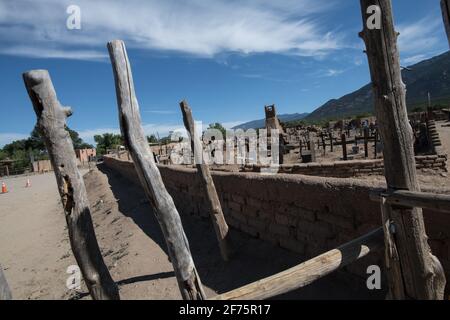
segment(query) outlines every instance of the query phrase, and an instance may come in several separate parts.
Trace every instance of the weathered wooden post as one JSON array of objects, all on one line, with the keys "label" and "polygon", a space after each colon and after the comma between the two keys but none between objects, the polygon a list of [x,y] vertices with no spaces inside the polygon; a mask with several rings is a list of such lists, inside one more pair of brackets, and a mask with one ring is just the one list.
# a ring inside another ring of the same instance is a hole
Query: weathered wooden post
[{"label": "weathered wooden post", "polygon": [[323,149],[323,154],[325,157],[326,153],[326,146],[325,137],[323,132],[321,132],[321,138]]},{"label": "weathered wooden post", "polygon": [[365,127],[367,128],[364,128],[364,146],[365,158],[368,158],[368,146],[369,132],[369,128]]},{"label": "weathered wooden post", "polygon": [[191,148],[194,154],[194,160],[197,168],[197,172],[204,185],[207,198],[210,208],[210,215],[219,244],[221,255],[225,262],[229,260],[231,253],[231,242],[229,236],[229,229],[224,217],[219,198],[209,169],[208,164],[204,163],[202,155],[203,150],[201,141],[197,134],[191,108],[188,106],[187,102],[183,100],[180,104],[180,106],[183,116],[183,121],[187,131],[189,133],[191,140]]},{"label": "weathered wooden post", "polygon": [[[381,139],[384,145],[384,165],[388,191],[402,190],[419,191],[419,185],[417,179],[412,137],[412,130],[408,122],[405,94],[405,86],[402,81],[401,75],[399,53],[397,47],[397,40],[398,34],[394,29],[391,0],[360,0],[364,29],[360,34],[366,45],[375,101],[375,108]],[[398,256],[386,246],[387,266],[392,262],[400,262],[401,268],[401,275],[388,268],[392,298],[399,299],[406,297],[417,299],[443,299],[445,284],[445,278],[442,267],[437,258],[433,256],[429,247],[423,219],[422,210],[417,208],[392,207],[387,218],[392,223],[389,228],[390,233],[394,232],[394,237],[389,234],[384,235],[386,239],[394,239],[394,246],[398,251]],[[380,22],[377,28],[377,18]],[[403,286],[405,293],[401,294]]]},{"label": "weathered wooden post", "polygon": [[65,214],[71,247],[91,295],[93,299],[120,299],[118,289],[105,264],[98,245],[91,217],[88,199],[83,179],[77,167],[77,163],[72,141],[66,128],[66,120],[72,113],[70,108],[61,106],[58,100],[51,80],[47,70],[32,70],[23,74],[23,79],[37,117],[37,127],[43,137],[54,171]]},{"label": "weathered wooden post", "polygon": [[446,31],[449,44],[450,46],[450,0],[441,0],[441,6],[444,24],[445,25],[445,29]]},{"label": "weathered wooden post", "polygon": [[330,152],[333,152],[334,147],[333,144],[333,136],[332,131],[329,132],[330,146]]},{"label": "weathered wooden post", "polygon": [[343,156],[343,160],[346,161],[348,160],[347,153],[347,149],[346,134],[342,134],[341,137],[342,148]]},{"label": "weathered wooden post", "polygon": [[378,127],[375,131],[374,137],[375,141],[374,150],[374,159],[377,159],[378,155],[377,154],[377,146],[379,138],[379,134]]},{"label": "weathered wooden post", "polygon": [[149,199],[162,230],[168,249],[169,257],[173,265],[182,297],[186,299],[204,299],[205,296],[201,282],[192,258],[187,238],[184,232],[180,217],[172,198],[166,189],[143,130],[140,117],[138,101],[135,95],[134,85],[130,65],[126,51],[125,44],[119,39],[108,43],[108,48],[114,75],[121,131],[127,148],[131,154],[137,174]]},{"label": "weathered wooden post", "polygon": [[309,135],[310,139],[309,139],[311,155],[311,160],[312,162],[316,162],[316,151],[315,140],[316,136],[315,133],[309,132]]},{"label": "weathered wooden post", "polygon": [[12,299],[12,295],[8,284],[4,275],[2,268],[0,264],[0,301],[5,300],[10,300]]}]

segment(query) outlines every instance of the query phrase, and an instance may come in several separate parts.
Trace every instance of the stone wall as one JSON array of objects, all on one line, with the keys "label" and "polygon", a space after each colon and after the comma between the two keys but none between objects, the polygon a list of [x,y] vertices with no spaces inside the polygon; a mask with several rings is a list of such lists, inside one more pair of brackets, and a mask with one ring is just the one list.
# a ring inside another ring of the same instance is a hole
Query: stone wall
[{"label": "stone wall", "polygon": [[[270,176],[253,173],[212,172],[213,178],[219,195],[226,220],[231,227],[238,229],[250,235],[310,258],[336,247],[381,226],[380,205],[369,200],[369,192],[374,189],[383,189],[383,185],[362,180],[314,177],[299,175],[280,174]],[[196,174],[197,170],[171,166],[160,166],[160,171],[167,189],[173,198],[180,214],[208,217],[208,210],[204,197],[203,188]],[[429,211],[424,213],[430,245],[444,266],[448,279],[450,279],[450,215]],[[105,157],[105,164],[134,182],[139,184],[132,162]],[[367,265],[383,263],[382,254],[378,253],[367,257],[361,261],[346,267],[346,271],[364,277]],[[425,190],[440,193],[450,193],[450,190]]]},{"label": "stone wall", "polygon": [[[367,176],[374,175],[384,175],[384,164],[382,159],[378,159],[374,160],[355,160],[334,162],[295,164],[280,165],[279,173],[296,174],[300,174],[314,176],[329,177],[346,178]],[[430,173],[430,170],[438,173],[443,172],[447,172],[447,157],[444,153],[438,155],[416,156],[416,166],[420,173]],[[243,172],[260,172],[262,167],[249,165],[242,169]]]}]

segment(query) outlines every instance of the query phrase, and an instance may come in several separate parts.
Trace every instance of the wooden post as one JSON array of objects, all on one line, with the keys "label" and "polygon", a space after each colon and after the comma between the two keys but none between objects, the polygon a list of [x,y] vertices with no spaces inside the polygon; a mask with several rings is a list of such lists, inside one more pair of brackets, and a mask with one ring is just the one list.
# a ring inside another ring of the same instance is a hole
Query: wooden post
[{"label": "wooden post", "polygon": [[377,159],[377,146],[379,138],[378,134],[379,135],[378,127],[375,131],[375,136],[374,134],[375,138],[374,153],[374,159]]},{"label": "wooden post", "polygon": [[324,134],[322,131],[321,136],[322,143],[323,149],[323,154],[325,157],[326,153],[326,144]]},{"label": "wooden post", "polygon": [[135,93],[130,64],[127,55],[125,45],[120,39],[108,43],[108,48],[113,69],[121,130],[125,143],[132,157],[137,174],[149,199],[162,230],[168,248],[169,258],[173,265],[182,297],[193,300],[205,298],[201,282],[192,258],[187,238],[184,232],[180,217],[172,198],[165,187],[144,133],[141,122],[138,103]]},{"label": "wooden post", "polygon": [[368,158],[368,146],[369,132],[369,128],[365,127],[367,128],[364,128],[364,144],[365,158]]},{"label": "wooden post", "polygon": [[333,146],[333,135],[331,131],[329,132],[330,146],[330,152],[333,152],[334,147]]},{"label": "wooden post", "polygon": [[59,102],[48,71],[44,70],[33,70],[23,74],[23,79],[37,117],[37,127],[43,138],[48,151],[55,175],[65,214],[71,247],[91,295],[93,299],[119,299],[119,292],[103,260],[97,241],[91,217],[88,199],[83,179],[77,167],[77,161],[72,141],[66,128],[66,118],[72,114],[70,107],[62,107]]},{"label": "wooden post", "polygon": [[211,300],[257,300],[268,299],[306,286],[321,278],[358,260],[382,247],[383,243],[383,232],[381,227],[360,237],[311,259],[289,269],[225,293],[212,297]]},{"label": "wooden post", "polygon": [[0,264],[0,301],[5,300],[10,300],[12,299],[12,295],[8,284],[4,275],[2,268]]},{"label": "wooden post", "polygon": [[[397,33],[394,29],[391,0],[360,0],[364,29],[360,34],[366,45],[375,102],[375,109],[379,127],[381,139],[384,145],[384,165],[388,191],[401,190],[419,191],[419,185],[417,179],[412,137],[412,130],[408,121],[405,94],[405,86],[402,81],[401,75],[399,53],[397,47]],[[392,207],[390,219],[395,230],[395,244],[398,250],[402,274],[401,277],[390,269],[391,278],[399,285],[404,282],[405,294],[391,293],[396,300],[405,297],[416,299],[443,299],[445,284],[445,278],[441,264],[432,254],[428,243],[421,209],[415,208],[411,209]],[[379,9],[381,21],[381,29],[369,28],[369,17],[374,14],[370,9],[371,5]]]},{"label": "wooden post", "polygon": [[450,46],[450,0],[441,0],[441,6],[444,24],[445,25],[445,29],[446,31],[449,44]]},{"label": "wooden post", "polygon": [[183,121],[187,131],[189,133],[191,140],[191,149],[193,150],[195,162],[197,168],[197,172],[204,185],[207,198],[210,208],[210,215],[219,244],[220,251],[223,259],[228,262],[231,254],[231,242],[229,238],[229,229],[224,217],[218,195],[209,169],[208,164],[203,163],[202,151],[202,144],[197,134],[191,108],[188,106],[187,102],[183,100],[180,104],[180,106],[183,116]]},{"label": "wooden post", "polygon": [[343,160],[346,161],[348,160],[347,153],[347,147],[346,136],[347,135],[343,134],[341,136],[342,149],[343,155]]},{"label": "wooden post", "polygon": [[316,162],[316,156],[315,141],[315,137],[316,137],[315,133],[309,132],[309,139],[311,155],[311,160],[312,162]]}]

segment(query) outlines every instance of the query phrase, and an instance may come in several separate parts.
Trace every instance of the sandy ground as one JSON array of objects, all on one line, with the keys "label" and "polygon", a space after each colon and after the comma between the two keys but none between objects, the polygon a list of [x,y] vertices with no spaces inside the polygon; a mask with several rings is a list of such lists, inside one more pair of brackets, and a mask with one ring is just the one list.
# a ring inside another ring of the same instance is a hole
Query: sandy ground
[{"label": "sandy ground", "polygon": [[[53,172],[41,175],[12,177],[2,180],[8,185],[9,193],[0,195],[0,261],[15,299],[90,299],[84,283],[79,291],[66,289],[67,268],[75,263],[68,241],[66,225]],[[142,189],[103,167],[86,173],[85,179],[97,236],[106,264],[119,287],[122,299],[179,299],[180,295],[161,232]],[[245,235],[236,231],[232,233],[238,254],[230,263],[223,263],[219,255],[213,230],[209,221],[193,217],[183,217],[183,223],[191,248],[196,265],[208,296],[227,291],[286,269],[303,261],[302,257]],[[383,293],[369,293],[364,287],[363,281],[351,284],[333,275],[300,290],[278,298],[299,299],[337,299],[382,298]],[[420,184],[432,184],[449,188],[449,177],[431,175],[419,175]],[[450,128],[440,121],[437,125],[445,152],[450,155]],[[32,188],[25,188],[26,178],[31,178]],[[381,176],[375,179],[385,179]]]},{"label": "sandy ground", "polygon": [[[42,298],[55,299],[62,298],[66,291],[65,283],[67,266],[75,263],[70,251],[65,228],[65,220],[56,186],[56,182],[53,172],[41,175],[16,177],[2,180],[6,183],[9,190],[8,194],[0,194],[0,260],[14,297],[20,299],[37,299]],[[27,177],[31,180],[32,188],[25,188]]]},{"label": "sandy ground", "polygon": [[[24,188],[26,177],[18,177],[5,180],[11,193],[0,195],[0,260],[5,270],[5,274],[16,299],[90,299],[84,283],[80,291],[66,289],[65,284],[67,277],[66,268],[74,263],[68,242],[64,219],[53,173],[31,177],[33,188]],[[119,286],[122,299],[179,299],[180,295],[159,227],[141,188],[132,184],[105,168],[100,167],[101,171],[95,169],[84,176],[91,204],[92,214],[98,240],[106,263],[114,279]],[[293,266],[303,261],[302,257],[236,231],[231,232],[238,252],[231,262],[225,263],[221,260],[210,221],[192,217],[184,217],[183,223],[196,265],[208,296],[228,291]],[[319,281],[312,285],[278,298],[295,299],[340,299],[383,298],[383,292],[369,292],[365,287],[365,279],[351,283],[333,275]]]}]

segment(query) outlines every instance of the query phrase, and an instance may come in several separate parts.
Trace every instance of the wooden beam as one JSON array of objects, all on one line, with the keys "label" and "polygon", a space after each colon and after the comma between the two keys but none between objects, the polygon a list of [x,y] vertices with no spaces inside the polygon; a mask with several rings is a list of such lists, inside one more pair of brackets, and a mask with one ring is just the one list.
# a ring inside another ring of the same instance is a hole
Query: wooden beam
[{"label": "wooden beam", "polygon": [[343,160],[346,161],[348,160],[347,152],[347,148],[346,135],[344,134],[341,135],[341,139],[342,143],[341,141],[343,156]]},{"label": "wooden beam", "polygon": [[3,272],[1,265],[0,266],[0,301],[5,300],[10,300],[12,299],[12,295],[8,284],[6,280],[6,278]]},{"label": "wooden beam", "polygon": [[98,245],[91,217],[89,203],[83,179],[77,167],[77,161],[72,141],[66,127],[66,118],[72,114],[71,109],[60,105],[48,71],[44,70],[33,70],[23,74],[23,79],[37,117],[37,127],[44,140],[54,171],[65,214],[71,247],[77,262],[80,268],[86,284],[93,299],[120,299],[118,289],[105,264]]},{"label": "wooden beam", "polygon": [[450,0],[441,0],[441,6],[444,24],[448,40],[450,47]]},{"label": "wooden beam", "polygon": [[210,300],[257,300],[270,298],[304,287],[321,278],[356,261],[383,246],[383,228],[379,228],[363,236],[305,262],[299,265],[279,273],[223,294],[215,296]]},{"label": "wooden beam", "polygon": [[[384,148],[384,165],[388,191],[401,190],[420,191],[417,178],[413,146],[413,136],[407,115],[405,91],[405,86],[401,78],[400,61],[397,45],[398,33],[395,31],[391,4],[391,0],[360,0],[364,30],[360,34],[365,43],[369,63],[375,102],[375,110],[381,138]],[[416,299],[443,299],[445,283],[442,279],[442,267],[436,257],[432,255],[428,243],[421,209],[392,209],[392,220],[396,230],[395,239],[399,253],[405,290],[404,296]],[[370,24],[372,17],[380,19],[380,28]]]},{"label": "wooden beam", "polygon": [[416,207],[420,208],[429,209],[435,211],[450,213],[450,195],[435,194],[433,193],[417,192],[401,190],[394,191],[381,193],[377,192],[372,192],[369,197],[374,201],[381,201],[384,197],[388,204],[409,207]]},{"label": "wooden beam", "polygon": [[136,171],[160,225],[168,248],[169,257],[173,265],[182,297],[186,299],[196,300],[205,298],[205,294],[191,254],[187,238],[184,232],[180,217],[172,198],[164,186],[159,170],[155,164],[153,154],[148,143],[142,127],[138,103],[135,93],[131,69],[124,42],[118,39],[108,43],[108,48],[114,75],[121,131],[124,138],[125,144],[131,155]]},{"label": "wooden beam", "polygon": [[204,163],[202,155],[203,152],[202,143],[197,134],[191,108],[189,107],[187,102],[183,100],[180,104],[180,107],[182,112],[184,125],[191,138],[191,148],[194,154],[194,160],[197,168],[197,172],[204,186],[207,200],[210,207],[210,214],[213,226],[217,237],[222,258],[226,261],[229,260],[231,253],[231,241],[229,237],[229,229],[224,217],[219,198],[209,169],[208,164]]}]

